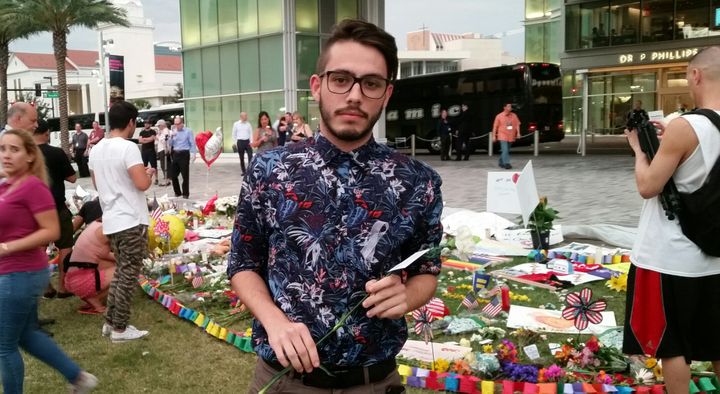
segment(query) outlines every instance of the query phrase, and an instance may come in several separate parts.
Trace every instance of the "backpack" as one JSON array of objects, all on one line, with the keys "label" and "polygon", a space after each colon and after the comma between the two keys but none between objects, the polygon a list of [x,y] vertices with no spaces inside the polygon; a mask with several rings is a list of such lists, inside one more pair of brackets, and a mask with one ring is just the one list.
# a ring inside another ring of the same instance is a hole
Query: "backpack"
[{"label": "backpack", "polygon": [[[679,193],[680,200],[682,207],[682,213],[678,215],[681,228],[684,235],[693,242],[706,254],[711,256],[720,257],[720,158],[717,159],[704,184],[697,190],[691,193]],[[702,115],[708,118],[720,133],[720,116],[715,111],[707,109],[697,109],[686,114]]]}]

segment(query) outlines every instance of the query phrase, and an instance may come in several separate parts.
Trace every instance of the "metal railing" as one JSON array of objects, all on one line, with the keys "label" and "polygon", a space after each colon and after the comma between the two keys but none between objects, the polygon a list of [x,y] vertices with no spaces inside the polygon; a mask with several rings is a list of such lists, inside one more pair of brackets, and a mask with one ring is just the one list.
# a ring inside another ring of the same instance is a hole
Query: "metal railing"
[{"label": "metal railing", "polygon": [[[440,136],[432,139],[426,139],[412,134],[410,137],[411,158],[416,156],[416,140],[424,141],[431,144],[435,143],[440,144]],[[539,132],[533,132],[516,139],[519,140],[531,137],[533,137],[533,153],[535,157],[539,155]],[[488,156],[492,157],[494,148],[494,139],[489,137],[491,133],[490,132],[477,136],[472,137],[468,140],[476,140],[488,137],[488,149],[487,147]],[[401,139],[396,139],[395,144],[399,141],[403,142],[403,148],[406,141],[405,137],[401,137]],[[450,138],[450,146],[453,147],[453,139],[455,138],[451,133]],[[398,148],[396,144],[396,149]]]}]

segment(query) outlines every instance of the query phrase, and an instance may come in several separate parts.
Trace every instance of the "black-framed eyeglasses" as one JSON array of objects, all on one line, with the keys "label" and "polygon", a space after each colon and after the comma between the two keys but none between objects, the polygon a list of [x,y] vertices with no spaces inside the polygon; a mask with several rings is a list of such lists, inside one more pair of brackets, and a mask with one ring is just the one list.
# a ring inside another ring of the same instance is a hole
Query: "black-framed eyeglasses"
[{"label": "black-framed eyeglasses", "polygon": [[357,82],[359,84],[362,94],[368,98],[373,99],[380,99],[384,96],[390,83],[388,79],[373,75],[361,77],[357,77],[349,73],[341,71],[327,71],[319,75],[322,79],[324,76],[327,80],[327,86],[329,91],[336,94],[344,94],[350,91]]}]

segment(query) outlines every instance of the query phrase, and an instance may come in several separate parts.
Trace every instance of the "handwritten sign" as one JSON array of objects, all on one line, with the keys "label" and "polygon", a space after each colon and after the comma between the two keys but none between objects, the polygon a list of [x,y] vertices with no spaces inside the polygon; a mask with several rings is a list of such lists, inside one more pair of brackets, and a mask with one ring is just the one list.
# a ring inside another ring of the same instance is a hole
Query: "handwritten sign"
[{"label": "handwritten sign", "polygon": [[648,112],[648,116],[650,121],[662,122],[664,118],[664,114],[662,110],[658,110],[656,111],[650,111]]},{"label": "handwritten sign", "polygon": [[519,214],[521,213],[516,187],[513,177],[514,173],[504,172],[488,172],[487,189],[487,212]]}]

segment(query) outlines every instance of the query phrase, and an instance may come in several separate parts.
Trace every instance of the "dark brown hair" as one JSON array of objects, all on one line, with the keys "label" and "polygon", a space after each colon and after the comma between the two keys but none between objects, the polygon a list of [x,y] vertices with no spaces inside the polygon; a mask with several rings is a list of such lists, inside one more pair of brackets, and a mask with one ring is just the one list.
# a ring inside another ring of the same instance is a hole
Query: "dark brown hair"
[{"label": "dark brown hair", "polygon": [[324,44],[317,62],[316,71],[319,74],[323,73],[328,60],[329,49],[336,43],[346,41],[353,41],[368,46],[372,47],[379,51],[385,59],[387,70],[387,79],[394,80],[396,76],[398,65],[397,48],[394,37],[375,25],[365,21],[354,19],[345,19],[335,26],[330,37]]}]

